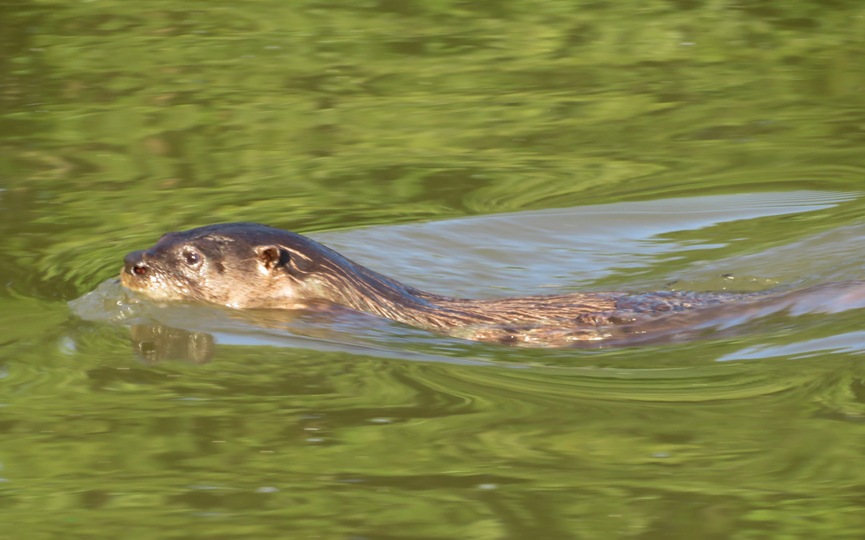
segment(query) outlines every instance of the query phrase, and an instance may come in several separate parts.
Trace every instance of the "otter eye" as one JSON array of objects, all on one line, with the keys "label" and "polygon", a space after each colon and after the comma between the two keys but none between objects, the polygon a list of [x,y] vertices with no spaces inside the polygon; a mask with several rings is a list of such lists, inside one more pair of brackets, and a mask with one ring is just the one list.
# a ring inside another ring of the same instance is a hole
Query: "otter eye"
[{"label": "otter eye", "polygon": [[184,251],[182,254],[187,264],[191,266],[197,265],[201,261],[201,256],[197,253],[193,251]]}]

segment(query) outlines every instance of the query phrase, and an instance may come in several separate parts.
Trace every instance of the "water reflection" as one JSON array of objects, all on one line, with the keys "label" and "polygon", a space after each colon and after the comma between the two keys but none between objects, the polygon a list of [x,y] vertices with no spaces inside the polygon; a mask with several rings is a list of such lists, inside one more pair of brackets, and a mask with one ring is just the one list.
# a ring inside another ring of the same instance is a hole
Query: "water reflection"
[{"label": "water reflection", "polygon": [[214,341],[212,334],[200,332],[190,332],[182,329],[159,325],[143,325],[139,324],[131,326],[131,336],[133,348],[140,357],[149,363],[157,363],[169,360],[185,361],[197,364],[205,363],[212,360],[215,352]]},{"label": "water reflection", "polygon": [[[792,191],[688,197],[608,204],[562,209],[524,212],[316,234],[310,236],[353,259],[422,289],[466,297],[542,294],[607,283],[639,283],[639,289],[651,286],[641,276],[683,268],[690,274],[706,263],[716,262],[717,274],[743,273],[788,279],[785,268],[771,263],[775,253],[747,266],[729,257],[754,253],[753,247],[762,245],[755,236],[780,222],[778,216],[818,214],[859,199],[859,194],[815,191]],[[791,251],[797,251],[799,242],[809,241],[786,227],[782,243]],[[837,238],[828,248],[824,238],[820,242],[824,250],[845,248],[852,239]],[[827,268],[832,267],[825,256],[808,262]],[[719,280],[711,287],[717,290],[730,284]],[[655,282],[659,289],[665,281]]]}]

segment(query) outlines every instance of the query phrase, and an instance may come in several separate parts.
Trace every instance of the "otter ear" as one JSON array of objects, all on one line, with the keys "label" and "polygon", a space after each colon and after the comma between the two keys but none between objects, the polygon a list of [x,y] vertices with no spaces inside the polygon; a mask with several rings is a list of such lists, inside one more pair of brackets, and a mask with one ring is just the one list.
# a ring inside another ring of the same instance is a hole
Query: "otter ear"
[{"label": "otter ear", "polygon": [[266,246],[261,246],[256,248],[257,259],[264,269],[271,271],[275,268],[284,266],[290,261],[290,256],[288,252],[279,246],[273,245],[268,245]]}]

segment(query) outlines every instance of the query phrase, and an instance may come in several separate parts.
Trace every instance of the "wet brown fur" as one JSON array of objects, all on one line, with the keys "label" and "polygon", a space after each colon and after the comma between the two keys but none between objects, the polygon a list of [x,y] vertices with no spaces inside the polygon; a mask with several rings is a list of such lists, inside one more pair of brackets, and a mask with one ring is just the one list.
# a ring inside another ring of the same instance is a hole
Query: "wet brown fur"
[{"label": "wet brown fur", "polygon": [[251,223],[229,223],[208,226],[163,236],[153,248],[127,254],[120,281],[127,287],[157,299],[202,301],[240,308],[296,309],[324,303],[335,304],[418,327],[468,339],[548,346],[560,346],[579,341],[600,340],[631,331],[633,323],[752,297],[748,294],[673,292],[630,293],[618,292],[581,293],[482,300],[446,297],[415,289],[367,268],[308,238],[291,232]]}]

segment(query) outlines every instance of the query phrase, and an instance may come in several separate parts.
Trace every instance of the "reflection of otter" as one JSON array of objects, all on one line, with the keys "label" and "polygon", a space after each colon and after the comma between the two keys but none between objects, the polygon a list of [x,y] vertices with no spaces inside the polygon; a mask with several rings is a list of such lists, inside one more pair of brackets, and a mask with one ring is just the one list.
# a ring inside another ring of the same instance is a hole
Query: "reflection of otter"
[{"label": "reflection of otter", "polygon": [[607,292],[520,297],[486,300],[453,298],[432,294],[404,285],[356,263],[312,240],[294,233],[252,223],[233,223],[208,226],[163,236],[153,248],[127,254],[121,280],[125,286],[155,299],[203,301],[238,308],[296,309],[329,304],[336,304],[415,326],[469,339],[507,343],[562,346],[581,341],[619,338],[646,331],[636,323],[666,320],[672,315],[764,296],[760,294],[672,292],[631,293]]},{"label": "reflection of otter", "polygon": [[209,363],[214,354],[214,340],[210,334],[198,332],[191,332],[158,324],[139,324],[132,327],[131,331],[135,352],[148,363],[155,364],[167,360],[183,360],[197,364]]}]

